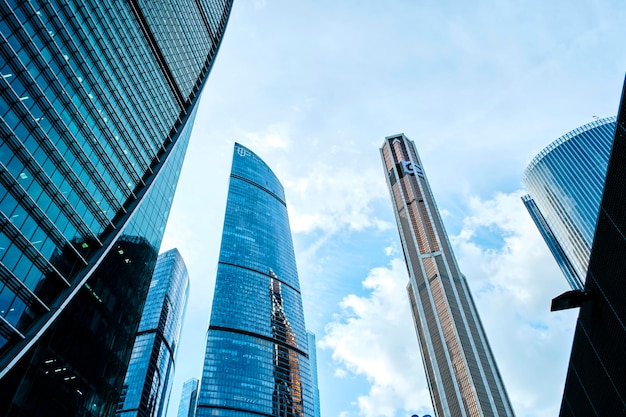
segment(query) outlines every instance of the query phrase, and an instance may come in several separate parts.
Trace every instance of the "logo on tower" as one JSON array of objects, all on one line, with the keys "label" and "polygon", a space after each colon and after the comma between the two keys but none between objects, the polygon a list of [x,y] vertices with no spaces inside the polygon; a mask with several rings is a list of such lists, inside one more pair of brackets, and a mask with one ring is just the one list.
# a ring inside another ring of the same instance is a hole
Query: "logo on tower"
[{"label": "logo on tower", "polygon": [[237,148],[237,153],[242,157],[250,156],[251,154],[251,152],[247,149],[243,147],[239,146]]},{"label": "logo on tower", "polygon": [[402,160],[401,163],[402,169],[405,174],[414,176],[417,175],[421,177],[422,178],[424,178],[424,176],[422,168],[418,165],[410,161],[406,161]]}]

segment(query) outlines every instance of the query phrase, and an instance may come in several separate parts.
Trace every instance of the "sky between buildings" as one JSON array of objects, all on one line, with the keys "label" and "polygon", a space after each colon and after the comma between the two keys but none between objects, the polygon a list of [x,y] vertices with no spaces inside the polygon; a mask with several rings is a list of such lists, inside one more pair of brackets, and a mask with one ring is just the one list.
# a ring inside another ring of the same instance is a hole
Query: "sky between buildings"
[{"label": "sky between buildings", "polygon": [[285,186],[308,328],[317,334],[319,382],[323,417],[397,417],[433,413],[405,290],[408,281],[379,152],[384,137],[402,132],[415,141],[462,271],[466,275],[517,417],[557,416],[577,311],[549,313],[550,299],[569,288],[520,201],[522,172],[532,157],[553,140],[584,123],[616,114],[626,66],[626,3],[622,1],[533,0],[521,1],[485,0],[471,1],[235,0],[226,34],[203,96],[161,251],[177,247],[187,263],[191,281],[191,293],[178,354],[176,376],[168,416],[175,416],[183,381],[201,376],[206,332],[210,312],[234,141],[247,146],[267,162]]}]

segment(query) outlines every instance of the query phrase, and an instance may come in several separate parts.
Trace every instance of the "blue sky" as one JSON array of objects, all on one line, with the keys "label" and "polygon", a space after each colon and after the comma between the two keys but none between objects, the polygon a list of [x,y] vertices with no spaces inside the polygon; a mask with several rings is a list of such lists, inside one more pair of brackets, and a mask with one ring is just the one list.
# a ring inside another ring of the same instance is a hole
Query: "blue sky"
[{"label": "blue sky", "polygon": [[169,416],[175,415],[183,381],[200,376],[215,276],[233,146],[236,140],[251,149],[269,164],[285,186],[308,327],[317,334],[319,383],[324,417],[408,416],[432,411],[405,291],[407,279],[379,154],[384,136],[403,132],[416,143],[462,271],[466,274],[517,417],[557,415],[577,312],[548,313],[550,298],[569,289],[520,201],[522,171],[535,154],[559,136],[587,122],[616,113],[626,65],[626,6],[623,1],[372,1],[236,0],[222,46],[204,93],[161,250],[177,247],[187,262],[192,288],[179,350]]}]

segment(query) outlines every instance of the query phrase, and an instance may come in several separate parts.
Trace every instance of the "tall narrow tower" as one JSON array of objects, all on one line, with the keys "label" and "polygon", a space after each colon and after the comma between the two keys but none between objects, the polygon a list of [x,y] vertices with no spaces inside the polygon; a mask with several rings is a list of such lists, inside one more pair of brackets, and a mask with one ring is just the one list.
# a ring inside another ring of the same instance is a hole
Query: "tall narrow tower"
[{"label": "tall narrow tower", "polygon": [[414,143],[402,134],[386,137],[381,152],[409,276],[408,293],[432,400],[438,417],[461,417],[514,416],[513,412],[464,275],[459,270]]},{"label": "tall narrow tower", "polygon": [[258,156],[243,146],[236,144],[234,153],[210,323],[207,338],[206,353],[198,401],[197,416],[235,416],[314,417],[314,402],[308,345],[299,284],[283,188],[271,170]]},{"label": "tall narrow tower", "polygon": [[115,415],[117,417],[161,417],[165,415],[169,400],[175,368],[176,357],[184,316],[189,294],[189,278],[185,262],[176,248],[163,253],[158,257],[135,341],[118,406]]}]

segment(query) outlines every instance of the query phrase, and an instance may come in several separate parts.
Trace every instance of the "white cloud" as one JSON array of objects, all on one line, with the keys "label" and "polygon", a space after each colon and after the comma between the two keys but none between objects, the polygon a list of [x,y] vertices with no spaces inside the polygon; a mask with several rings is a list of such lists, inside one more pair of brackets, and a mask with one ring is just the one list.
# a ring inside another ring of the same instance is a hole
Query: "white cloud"
[{"label": "white cloud", "polygon": [[348,377],[348,373],[345,369],[341,368],[337,368],[334,373],[334,377],[342,379]]},{"label": "white cloud", "polygon": [[257,153],[268,153],[275,150],[284,150],[289,148],[291,142],[289,132],[288,126],[282,123],[269,124],[263,132],[244,132],[240,134],[242,138],[242,144]]},{"label": "white cloud", "polygon": [[392,256],[398,253],[398,250],[395,244],[396,243],[384,248],[385,255],[390,256]]},{"label": "white cloud", "polygon": [[[510,398],[519,417],[544,417],[558,415],[576,312],[549,313],[549,300],[568,288],[520,200],[522,191],[509,194],[498,194],[489,200],[470,198],[462,230],[451,238],[461,270],[466,274]],[[430,403],[405,289],[407,279],[406,268],[402,260],[394,259],[388,268],[374,268],[362,283],[371,293],[366,296],[347,295],[340,303],[341,313],[328,326],[320,347],[332,350],[332,356],[341,369],[366,378],[370,384],[369,392],[358,397],[358,413],[366,417],[398,415],[401,410],[414,412]],[[495,249],[481,244],[477,237],[479,229],[487,230],[502,240],[502,246]]]},{"label": "white cloud", "polygon": [[[469,202],[469,215],[465,218],[463,228],[459,234],[451,238],[461,270],[466,274],[485,328],[517,416],[547,417],[558,414],[577,311],[549,313],[550,299],[568,289],[566,282],[521,201],[522,190],[508,194],[497,194],[492,199],[484,201],[472,197]],[[504,239],[502,248],[492,249],[482,247],[476,233],[481,227]]]},{"label": "white cloud", "polygon": [[367,394],[359,396],[357,404],[359,414],[367,417],[394,416],[398,410],[407,410],[411,413],[425,406],[429,409],[430,402],[414,329],[410,316],[410,311],[405,288],[407,281],[406,267],[403,260],[395,258],[388,267],[374,268],[363,282],[363,286],[372,292],[367,296],[347,295],[341,303],[342,314],[326,326],[326,336],[321,340],[320,347],[333,350],[332,357],[340,367],[339,376],[344,376],[342,371],[345,369],[354,374],[363,376],[372,384]]},{"label": "white cloud", "polygon": [[383,175],[380,170],[366,169],[338,164],[334,166],[325,162],[318,162],[308,169],[305,174],[298,177],[286,177],[283,183],[287,189],[291,228],[295,232],[309,233],[317,229],[327,232],[334,233],[343,228],[356,231],[360,231],[366,228],[374,228],[378,230],[387,230],[393,225],[376,217],[371,206],[372,201],[382,198],[387,198]]},{"label": "white cloud", "polygon": [[254,8],[258,10],[261,9],[263,9],[267,7],[267,1],[265,0],[253,0]]}]

